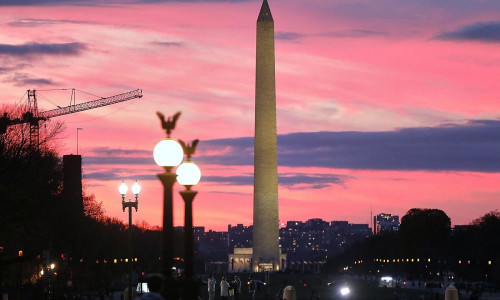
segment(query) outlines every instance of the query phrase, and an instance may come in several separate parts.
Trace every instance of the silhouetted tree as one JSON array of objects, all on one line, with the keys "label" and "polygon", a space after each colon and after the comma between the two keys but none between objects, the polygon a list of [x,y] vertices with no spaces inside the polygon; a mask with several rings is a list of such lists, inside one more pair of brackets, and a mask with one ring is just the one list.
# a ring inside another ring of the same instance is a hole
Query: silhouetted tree
[{"label": "silhouetted tree", "polygon": [[[474,258],[481,267],[478,271],[483,276],[488,273],[490,273],[490,280],[495,278],[497,285],[500,285],[500,269],[497,262],[500,261],[500,212],[496,211],[492,211],[477,219],[470,224],[473,225],[471,229],[474,240],[470,246],[471,250],[475,253]],[[493,262],[493,265],[489,265],[488,261]]]},{"label": "silhouetted tree", "polygon": [[449,240],[451,229],[451,220],[442,210],[436,209],[423,209],[413,208],[408,211],[406,215],[402,217],[399,232],[399,241],[400,249],[402,254],[411,257],[434,257],[439,254],[444,254],[444,250]]},{"label": "silhouetted tree", "polygon": [[105,217],[105,209],[104,209],[102,201],[100,202],[97,201],[94,194],[90,194],[85,194],[83,197],[83,202],[84,214],[85,216],[93,219],[99,221],[104,221]]},{"label": "silhouetted tree", "polygon": [[[4,247],[4,251],[10,251],[17,254],[17,251],[22,250],[25,255],[36,255],[54,238],[52,228],[55,211],[60,199],[58,196],[61,189],[62,179],[62,172],[61,163],[56,151],[47,144],[39,148],[29,144],[22,138],[10,140],[8,136],[3,135],[0,139],[0,244]],[[23,129],[19,128],[18,136],[23,136]],[[11,128],[10,134],[14,135],[15,130]]]},{"label": "silhouetted tree", "polygon": [[477,253],[481,255],[483,259],[487,259],[496,256],[500,253],[500,239],[497,237],[500,237],[500,212],[496,211],[492,211],[479,218],[475,220],[470,224],[476,228],[474,228],[477,233],[475,234],[476,240],[475,242],[480,250],[478,249]]},{"label": "silhouetted tree", "polygon": [[[57,126],[42,126],[40,132],[40,146],[30,144],[29,125],[24,124],[7,127],[0,134],[0,244],[3,249],[0,259],[0,280],[5,279],[18,283],[18,266],[21,261],[30,261],[33,271],[38,272],[36,264],[44,262],[44,254],[49,255],[48,249],[59,249],[64,248],[64,243],[57,229],[60,215],[58,208],[61,204],[60,194],[62,182],[62,166],[56,150],[57,144],[55,138],[63,126],[58,123],[51,123]],[[29,275],[29,270],[25,270],[26,279]],[[17,256],[19,251],[23,253],[22,257]]]},{"label": "silhouetted tree", "polygon": [[496,287],[500,286],[500,269],[497,262],[500,261],[500,242],[498,238],[500,235],[500,213],[497,211],[492,211],[474,220],[468,225],[454,230],[450,245],[451,249],[449,259],[453,271],[459,280],[472,281],[482,281],[486,279]]},{"label": "silhouetted tree", "polygon": [[356,267],[357,268],[368,273],[372,268],[375,274],[378,267],[373,267],[373,263],[375,259],[384,259],[398,257],[398,234],[395,232],[388,232],[388,233],[372,236],[356,242],[346,248],[344,252],[335,256],[328,261],[324,269],[330,272],[336,272],[346,266],[352,266],[355,261],[364,260],[363,264]]}]

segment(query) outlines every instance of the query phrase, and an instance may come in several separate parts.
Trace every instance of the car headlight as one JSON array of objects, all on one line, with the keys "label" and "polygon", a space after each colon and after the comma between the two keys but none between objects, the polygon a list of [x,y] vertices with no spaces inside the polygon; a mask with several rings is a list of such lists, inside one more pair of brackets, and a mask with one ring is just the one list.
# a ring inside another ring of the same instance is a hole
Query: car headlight
[{"label": "car headlight", "polygon": [[340,290],[340,294],[343,296],[345,296],[349,294],[350,293],[350,289],[347,287],[342,287]]}]

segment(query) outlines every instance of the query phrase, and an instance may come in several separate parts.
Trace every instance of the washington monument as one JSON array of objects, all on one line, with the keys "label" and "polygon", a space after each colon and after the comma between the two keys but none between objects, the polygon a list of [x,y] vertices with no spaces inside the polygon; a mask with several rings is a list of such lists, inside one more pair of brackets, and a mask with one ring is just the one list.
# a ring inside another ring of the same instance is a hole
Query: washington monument
[{"label": "washington monument", "polygon": [[278,186],[277,153],[276,106],[275,73],[274,23],[267,0],[264,0],[257,21],[256,52],[255,116],[254,169],[254,201],[252,271],[256,272],[280,270],[279,228],[278,207]]}]

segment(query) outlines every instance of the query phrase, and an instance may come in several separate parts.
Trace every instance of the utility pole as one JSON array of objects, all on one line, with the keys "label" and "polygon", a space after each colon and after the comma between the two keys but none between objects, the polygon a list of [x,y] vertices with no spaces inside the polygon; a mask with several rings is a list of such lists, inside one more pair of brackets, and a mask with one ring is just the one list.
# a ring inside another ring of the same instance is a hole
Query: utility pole
[{"label": "utility pole", "polygon": [[83,128],[76,128],[77,132],[77,148],[76,155],[78,155],[79,151],[79,141],[78,134],[79,130],[83,130]]}]

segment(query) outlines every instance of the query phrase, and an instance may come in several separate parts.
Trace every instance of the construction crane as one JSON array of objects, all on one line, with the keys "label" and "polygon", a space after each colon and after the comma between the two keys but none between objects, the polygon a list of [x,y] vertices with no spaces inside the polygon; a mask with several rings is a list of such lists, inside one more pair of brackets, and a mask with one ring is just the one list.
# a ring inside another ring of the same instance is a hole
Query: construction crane
[{"label": "construction crane", "polygon": [[10,119],[7,113],[5,113],[0,118],[0,135],[5,133],[8,127],[14,125],[29,123],[30,127],[30,144],[38,147],[39,143],[39,122],[47,120],[51,118],[83,111],[118,103],[142,97],[142,90],[140,89],[135,90],[120,94],[115,95],[108,97],[102,97],[98,99],[78,104],[76,104],[75,97],[75,89],[72,90],[71,102],[69,106],[45,111],[38,111],[38,105],[37,101],[36,90],[27,90],[28,100],[28,104],[29,110],[24,113],[21,118]]}]

